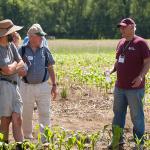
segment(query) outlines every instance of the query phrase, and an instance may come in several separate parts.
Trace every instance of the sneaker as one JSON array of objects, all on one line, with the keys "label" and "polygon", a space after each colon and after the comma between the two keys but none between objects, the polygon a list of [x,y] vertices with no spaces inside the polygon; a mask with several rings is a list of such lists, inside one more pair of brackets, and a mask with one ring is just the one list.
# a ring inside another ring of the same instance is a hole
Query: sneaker
[{"label": "sneaker", "polygon": [[[119,150],[124,150],[124,144],[126,143],[122,142],[124,143],[119,143]],[[109,149],[107,150],[113,150],[112,143],[110,143],[107,148]]]},{"label": "sneaker", "polygon": [[24,135],[24,139],[33,139],[33,135],[31,134],[27,135]]},{"label": "sneaker", "polygon": [[22,148],[22,143],[17,143],[16,148],[15,150],[24,150],[24,148]]},{"label": "sneaker", "polygon": [[134,148],[134,150],[144,150],[144,145],[142,144],[138,145],[137,147],[137,144]]}]

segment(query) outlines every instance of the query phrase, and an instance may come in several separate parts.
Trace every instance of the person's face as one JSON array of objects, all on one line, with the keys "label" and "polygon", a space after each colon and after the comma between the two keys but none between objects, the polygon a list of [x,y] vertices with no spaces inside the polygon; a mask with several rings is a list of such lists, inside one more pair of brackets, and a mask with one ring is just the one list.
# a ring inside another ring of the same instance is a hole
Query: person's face
[{"label": "person's face", "polygon": [[129,25],[125,27],[124,26],[120,26],[119,28],[122,35],[123,38],[124,36],[124,38],[129,36],[133,33],[134,27],[131,25]]},{"label": "person's face", "polygon": [[30,41],[32,43],[37,47],[40,47],[42,40],[42,36],[36,35],[37,34],[33,35],[32,34]]},{"label": "person's face", "polygon": [[2,36],[4,37],[0,37],[0,45],[2,45],[6,46],[8,43],[7,36]]},{"label": "person's face", "polygon": [[12,33],[13,41],[13,42],[16,46],[17,47],[18,47],[21,41],[21,37],[20,37],[19,33],[16,32]]}]

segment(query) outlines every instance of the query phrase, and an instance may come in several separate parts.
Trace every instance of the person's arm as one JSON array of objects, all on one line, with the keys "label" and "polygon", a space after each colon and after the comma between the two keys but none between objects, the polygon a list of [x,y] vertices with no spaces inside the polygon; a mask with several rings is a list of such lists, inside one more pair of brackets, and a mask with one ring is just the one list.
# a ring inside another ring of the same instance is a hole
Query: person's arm
[{"label": "person's arm", "polygon": [[131,86],[134,88],[139,86],[147,73],[149,71],[150,65],[150,57],[149,57],[145,59],[144,60],[143,69],[142,70],[139,75],[139,76],[136,77],[132,82],[133,85]]},{"label": "person's arm", "polygon": [[18,75],[23,77],[27,75],[27,71],[25,67],[25,65],[22,59],[17,65],[17,68],[16,68]]},{"label": "person's arm", "polygon": [[116,61],[113,68],[111,69],[110,74],[114,73],[115,72],[116,72],[117,60]]},{"label": "person's arm", "polygon": [[14,62],[8,65],[6,65],[3,67],[1,67],[1,73],[5,75],[9,75],[14,74],[15,70],[16,72],[17,63],[15,60]]},{"label": "person's arm", "polygon": [[104,72],[105,76],[110,75],[115,72],[116,72],[117,59],[112,69],[111,70],[107,70]]},{"label": "person's arm", "polygon": [[24,60],[20,60],[17,65],[16,70],[18,73],[18,70],[22,69],[22,67],[23,69],[25,65],[23,61]]},{"label": "person's arm", "polygon": [[18,73],[19,70],[23,68],[24,68],[24,63],[21,59],[18,63],[15,61],[11,64],[7,65],[3,67],[1,67],[1,73],[5,75],[11,75],[17,73]]},{"label": "person's arm", "polygon": [[57,90],[56,79],[54,70],[53,65],[49,65],[48,68],[48,72],[49,72],[52,85],[52,88],[51,93],[53,97],[54,101],[57,95]]}]

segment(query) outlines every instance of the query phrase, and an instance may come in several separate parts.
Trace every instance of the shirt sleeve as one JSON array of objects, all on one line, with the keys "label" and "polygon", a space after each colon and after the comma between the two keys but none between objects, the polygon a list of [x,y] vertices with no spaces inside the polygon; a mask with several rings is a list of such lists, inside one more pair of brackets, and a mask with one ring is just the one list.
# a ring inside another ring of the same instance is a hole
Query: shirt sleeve
[{"label": "shirt sleeve", "polygon": [[146,58],[150,57],[150,50],[147,42],[143,40],[142,39],[139,43],[140,48],[143,59],[147,59]]},{"label": "shirt sleeve", "polygon": [[45,48],[47,57],[48,65],[54,65],[55,63],[54,59],[49,49],[47,48]]},{"label": "shirt sleeve", "polygon": [[116,59],[118,59],[120,54],[120,50],[121,40],[120,40],[117,45],[116,52]]},{"label": "shirt sleeve", "polygon": [[8,65],[7,60],[9,59],[6,54],[6,52],[2,49],[0,49],[0,68]]},{"label": "shirt sleeve", "polygon": [[18,50],[19,55],[22,56],[22,45]]},{"label": "shirt sleeve", "polygon": [[14,57],[14,60],[18,62],[22,59],[18,51],[18,50],[14,44],[12,43],[10,47],[11,47]]}]

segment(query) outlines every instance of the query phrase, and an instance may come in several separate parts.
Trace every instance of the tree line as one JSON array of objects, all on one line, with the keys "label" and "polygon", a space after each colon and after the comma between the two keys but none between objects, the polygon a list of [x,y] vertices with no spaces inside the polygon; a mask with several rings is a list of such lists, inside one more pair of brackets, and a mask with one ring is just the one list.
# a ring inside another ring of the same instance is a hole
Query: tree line
[{"label": "tree line", "polygon": [[24,37],[28,29],[33,23],[39,23],[43,28],[50,36],[54,36],[57,38],[80,38],[86,39],[117,38],[121,37],[115,25],[123,18],[130,17],[134,19],[137,25],[137,33],[145,38],[150,38],[150,0],[0,0],[0,20],[8,18],[13,20],[14,24],[23,25],[24,29],[21,31],[21,35]]}]

